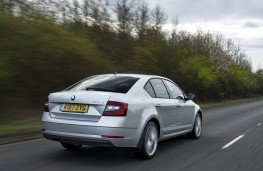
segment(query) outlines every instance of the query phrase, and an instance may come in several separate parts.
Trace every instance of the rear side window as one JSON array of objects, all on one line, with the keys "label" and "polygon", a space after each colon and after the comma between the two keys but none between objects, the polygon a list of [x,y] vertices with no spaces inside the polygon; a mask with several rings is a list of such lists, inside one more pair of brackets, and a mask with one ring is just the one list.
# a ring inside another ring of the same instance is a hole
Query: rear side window
[{"label": "rear side window", "polygon": [[152,87],[150,82],[147,82],[147,83],[144,88],[149,95],[154,98],[155,97],[155,93]]},{"label": "rear side window", "polygon": [[164,84],[161,79],[151,79],[150,81],[152,85],[157,98],[169,98],[169,96],[166,88]]},{"label": "rear side window", "polygon": [[82,90],[93,91],[103,91],[112,92],[123,93],[127,93],[131,88],[139,79],[140,78],[128,76],[120,76],[116,75],[112,76],[108,75],[102,75],[98,76],[90,77],[66,89],[66,91]]}]

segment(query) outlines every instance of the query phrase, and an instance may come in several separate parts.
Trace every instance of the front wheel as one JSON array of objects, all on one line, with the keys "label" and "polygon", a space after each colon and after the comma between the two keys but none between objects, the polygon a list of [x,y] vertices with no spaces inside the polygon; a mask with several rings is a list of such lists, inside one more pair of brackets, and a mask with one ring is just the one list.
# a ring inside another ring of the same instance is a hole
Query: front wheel
[{"label": "front wheel", "polygon": [[140,142],[139,152],[136,153],[136,154],[145,159],[151,159],[154,155],[157,149],[158,143],[158,132],[156,124],[153,122],[149,122],[146,126],[143,132]]},{"label": "front wheel", "polygon": [[202,121],[201,116],[200,114],[196,114],[198,115],[196,116],[194,126],[192,132],[188,134],[191,138],[196,139],[200,138],[202,129]]},{"label": "front wheel", "polygon": [[75,151],[80,149],[82,145],[78,145],[74,144],[66,143],[61,142],[61,145],[68,150]]}]

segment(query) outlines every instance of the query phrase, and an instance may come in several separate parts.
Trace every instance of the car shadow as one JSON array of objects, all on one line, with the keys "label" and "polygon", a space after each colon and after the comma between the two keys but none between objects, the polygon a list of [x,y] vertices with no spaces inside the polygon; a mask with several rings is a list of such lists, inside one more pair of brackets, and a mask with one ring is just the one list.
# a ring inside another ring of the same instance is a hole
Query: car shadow
[{"label": "car shadow", "polygon": [[[154,164],[156,162],[162,160],[162,158],[167,157],[167,154],[171,153],[171,149],[175,149],[184,144],[194,142],[189,140],[186,136],[182,136],[164,141],[159,143],[158,149],[154,158],[150,160],[146,160],[139,158],[134,155],[135,149],[119,148],[97,147],[87,146],[83,146],[80,150],[76,151],[71,151],[61,148],[51,153],[46,156],[49,160],[61,162],[66,163],[70,163],[71,165],[91,167],[94,167],[102,169],[113,168],[117,167],[120,169],[121,166],[125,166],[129,165],[129,167],[135,166],[137,164],[142,164],[146,162],[149,164],[149,162]],[[179,157],[178,155],[174,157]]]}]

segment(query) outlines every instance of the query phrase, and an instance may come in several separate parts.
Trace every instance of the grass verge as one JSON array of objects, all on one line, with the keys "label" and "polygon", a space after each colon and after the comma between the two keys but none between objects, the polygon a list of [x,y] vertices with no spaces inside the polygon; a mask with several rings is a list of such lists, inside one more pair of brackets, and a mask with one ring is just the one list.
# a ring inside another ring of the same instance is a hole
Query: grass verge
[{"label": "grass verge", "polygon": [[257,98],[241,99],[229,100],[225,100],[221,102],[207,103],[201,103],[200,106],[202,109],[203,110],[215,108],[225,106],[233,105],[242,103],[251,102],[249,101],[263,100],[263,97],[257,97]]},{"label": "grass verge", "polygon": [[12,123],[0,125],[0,138],[10,137],[15,136],[27,134],[32,133],[40,132],[41,126],[39,121],[37,122],[25,123]]}]

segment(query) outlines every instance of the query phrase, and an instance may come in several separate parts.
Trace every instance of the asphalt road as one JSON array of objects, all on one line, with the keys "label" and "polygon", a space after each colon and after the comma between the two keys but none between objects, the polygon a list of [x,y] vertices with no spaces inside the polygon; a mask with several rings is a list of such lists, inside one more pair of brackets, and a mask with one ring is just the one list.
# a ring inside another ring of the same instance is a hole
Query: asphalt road
[{"label": "asphalt road", "polygon": [[184,136],[161,142],[155,157],[151,160],[142,160],[135,157],[132,151],[125,149],[99,148],[87,146],[77,152],[73,152],[65,150],[57,143],[43,139],[34,140],[0,146],[0,171],[12,170],[19,171],[41,170],[50,171],[61,170],[65,171],[68,170],[72,171],[76,170],[95,171],[108,171],[112,170],[117,171],[151,171],[158,170],[162,171],[177,170],[189,171],[193,170],[218,171],[263,171],[263,101],[255,101],[236,105],[217,108],[204,111],[203,129],[203,133],[201,138],[197,140],[190,139]]}]

